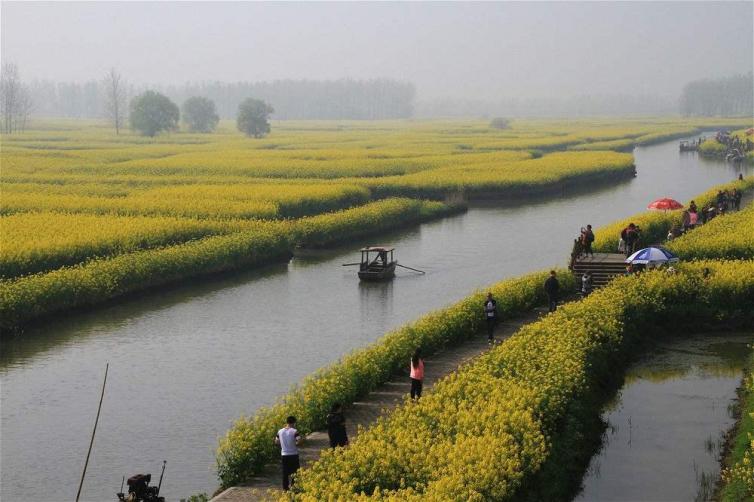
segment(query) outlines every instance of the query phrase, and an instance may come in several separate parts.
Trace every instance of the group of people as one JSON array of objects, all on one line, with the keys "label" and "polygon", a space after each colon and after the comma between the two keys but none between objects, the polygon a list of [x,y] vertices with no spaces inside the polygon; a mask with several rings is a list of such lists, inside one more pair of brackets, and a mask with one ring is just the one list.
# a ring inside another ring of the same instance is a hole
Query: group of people
[{"label": "group of people", "polygon": [[735,150],[741,153],[745,153],[754,149],[754,143],[749,137],[744,140],[737,136],[732,135],[727,131],[721,131],[716,134],[716,140],[727,147],[726,153]]},{"label": "group of people", "polygon": [[[295,416],[288,416],[284,427],[277,431],[273,441],[281,448],[282,486],[284,491],[288,491],[293,483],[293,476],[300,468],[300,460],[298,447],[302,438],[296,427],[297,420]],[[326,419],[329,442],[331,448],[346,447],[349,442],[346,427],[346,420],[341,403],[332,404],[331,410]],[[419,399],[422,393],[424,374],[424,362],[421,356],[421,351],[418,347],[411,358],[410,365],[410,376],[411,386],[410,395],[412,399]]]},{"label": "group of people", "polygon": [[641,235],[641,228],[632,222],[621,231],[618,247],[619,251],[624,252],[626,257],[628,257],[636,251]]},{"label": "group of people", "polygon": [[[288,491],[293,483],[293,476],[300,468],[300,460],[298,447],[302,438],[296,427],[297,419],[293,416],[288,416],[284,427],[277,432],[274,438],[275,444],[281,447],[282,481],[283,491]],[[331,411],[326,418],[329,440],[331,448],[343,447],[349,444],[346,429],[346,422],[341,404],[336,403],[331,406]]]},{"label": "group of people", "polygon": [[719,190],[714,200],[706,204],[699,210],[694,200],[690,202],[689,207],[682,212],[682,218],[680,224],[673,225],[669,231],[667,237],[668,242],[678,237],[699,225],[704,224],[717,216],[733,210],[739,211],[743,194],[737,187],[730,190]]}]

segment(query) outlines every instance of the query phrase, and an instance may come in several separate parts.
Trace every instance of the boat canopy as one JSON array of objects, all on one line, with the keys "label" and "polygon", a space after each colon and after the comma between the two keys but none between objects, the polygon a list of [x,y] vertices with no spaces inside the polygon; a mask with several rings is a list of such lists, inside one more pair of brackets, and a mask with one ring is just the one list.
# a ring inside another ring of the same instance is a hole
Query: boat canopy
[{"label": "boat canopy", "polygon": [[361,249],[361,252],[389,252],[394,251],[395,248],[391,247],[379,246],[369,246],[371,247],[366,247]]}]

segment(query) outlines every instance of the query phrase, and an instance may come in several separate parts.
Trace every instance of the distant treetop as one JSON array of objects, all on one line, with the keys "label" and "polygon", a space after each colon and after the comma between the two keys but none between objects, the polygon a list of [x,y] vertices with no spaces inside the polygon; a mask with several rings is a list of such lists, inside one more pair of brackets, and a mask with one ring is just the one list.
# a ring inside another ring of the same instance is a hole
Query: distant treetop
[{"label": "distant treetop", "polygon": [[178,106],[165,96],[159,93],[152,91],[147,91],[132,100],[130,110],[130,124],[133,129],[147,136],[154,136],[158,133],[164,131],[173,131],[178,129],[178,125],[180,114]]},{"label": "distant treetop", "polygon": [[215,103],[208,98],[195,96],[187,99],[184,103],[182,109],[182,119],[188,130],[192,132],[207,133],[214,131],[219,121],[219,116],[216,110]]},{"label": "distant treetop", "polygon": [[240,103],[237,119],[237,126],[239,130],[248,136],[252,136],[256,138],[261,138],[270,132],[269,115],[274,112],[274,108],[264,101],[257,99],[249,98]]}]

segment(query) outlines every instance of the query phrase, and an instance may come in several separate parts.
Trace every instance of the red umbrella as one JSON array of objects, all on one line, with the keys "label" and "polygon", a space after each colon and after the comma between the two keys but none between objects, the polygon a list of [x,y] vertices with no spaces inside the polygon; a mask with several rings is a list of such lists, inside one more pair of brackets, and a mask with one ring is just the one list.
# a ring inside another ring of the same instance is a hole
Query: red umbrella
[{"label": "red umbrella", "polygon": [[652,202],[648,205],[648,209],[657,209],[661,210],[678,209],[685,207],[676,200],[668,198],[662,198],[656,200]]}]

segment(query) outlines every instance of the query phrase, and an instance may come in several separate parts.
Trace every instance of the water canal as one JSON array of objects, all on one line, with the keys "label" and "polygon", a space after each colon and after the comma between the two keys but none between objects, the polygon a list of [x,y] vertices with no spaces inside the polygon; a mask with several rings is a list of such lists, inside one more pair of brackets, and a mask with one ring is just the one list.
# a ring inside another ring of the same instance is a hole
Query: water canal
[{"label": "water canal", "polygon": [[[644,209],[649,201],[666,195],[683,201],[715,184],[735,179],[740,169],[724,162],[700,160],[696,154],[679,154],[677,140],[635,150],[638,177],[607,188],[508,207],[497,204],[471,208],[467,213],[370,239],[359,240],[316,256],[294,258],[288,263],[145,294],[84,314],[72,315],[1,341],[0,374],[2,381],[2,500],[49,501],[74,498],[95,414],[105,362],[110,361],[108,387],[83,493],[84,500],[112,500],[123,476],[141,472],[157,473],[163,459],[169,460],[162,491],[172,500],[215,488],[214,447],[234,419],[269,403],[308,373],[373,340],[389,330],[458,299],[491,282],[555,265],[565,265],[570,245],[580,227],[590,222],[595,228]],[[392,283],[363,285],[341,263],[354,261],[359,246],[378,243],[395,245],[400,262],[427,271],[424,276],[401,272]]]},{"label": "water canal", "polygon": [[724,335],[716,334],[699,334],[688,337],[672,337],[647,352],[645,358],[630,368],[621,392],[606,408],[602,418],[608,423],[601,452],[593,457],[583,482],[583,491],[576,497],[575,501],[625,501],[648,500],[677,501],[710,501],[719,475],[719,458],[724,441],[723,435],[734,423],[729,405],[735,397],[751,342],[754,338],[754,333],[729,333]]}]

